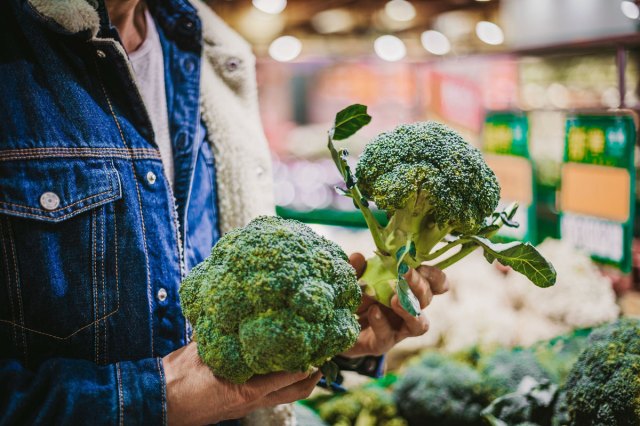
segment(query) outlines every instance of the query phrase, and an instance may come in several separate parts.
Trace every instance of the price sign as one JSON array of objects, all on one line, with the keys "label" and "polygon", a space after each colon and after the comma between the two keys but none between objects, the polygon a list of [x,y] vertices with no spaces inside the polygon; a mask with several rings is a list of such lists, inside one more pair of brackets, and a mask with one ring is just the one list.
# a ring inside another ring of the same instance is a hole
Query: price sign
[{"label": "price sign", "polygon": [[517,228],[502,227],[498,235],[504,238],[530,241],[534,241],[536,229],[535,212],[535,204],[532,163],[529,156],[528,141],[528,121],[525,114],[518,112],[489,112],[486,117],[483,132],[483,147],[486,162],[496,175],[501,187],[501,199],[499,209],[513,202],[518,202],[520,206],[514,220],[521,225]]},{"label": "price sign", "polygon": [[568,116],[566,128],[565,161],[562,168],[560,200],[561,218],[561,237],[571,242],[577,247],[590,253],[595,260],[616,266],[626,273],[631,271],[631,251],[633,232],[635,188],[634,148],[636,137],[636,131],[633,116],[628,112],[611,114],[584,114]]}]

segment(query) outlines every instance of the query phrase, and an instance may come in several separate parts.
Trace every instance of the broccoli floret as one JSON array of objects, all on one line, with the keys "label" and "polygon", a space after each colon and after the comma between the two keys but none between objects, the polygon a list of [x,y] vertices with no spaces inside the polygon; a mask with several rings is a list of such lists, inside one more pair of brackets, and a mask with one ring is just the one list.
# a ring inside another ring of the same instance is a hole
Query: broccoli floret
[{"label": "broccoli floret", "polygon": [[480,411],[491,402],[491,395],[483,385],[483,380],[480,374],[466,364],[456,361],[452,361],[441,355],[435,354],[429,354],[418,364],[408,368],[404,376],[399,379],[394,388],[394,395],[400,415],[406,419],[410,426],[435,425],[442,426],[479,426],[484,424]]},{"label": "broccoli floret", "polygon": [[484,378],[484,384],[489,390],[495,398],[499,397],[508,393],[515,392],[523,379],[528,376],[538,381],[550,380],[551,374],[543,368],[533,353],[527,350],[517,350],[499,349],[485,358],[480,360],[479,365],[479,370]]},{"label": "broccoli floret", "polygon": [[570,372],[565,386],[567,411],[570,419],[569,425],[582,426],[637,426],[640,421],[640,321],[633,319],[622,319],[615,323],[596,329],[591,333],[587,346]]},{"label": "broccoli floret", "polygon": [[253,375],[279,371],[304,371],[313,366],[320,366],[333,356],[346,350],[354,344],[361,330],[354,312],[360,304],[361,293],[353,270],[344,252],[334,243],[318,235],[301,222],[274,217],[262,216],[250,222],[246,227],[233,230],[220,239],[207,259],[191,271],[182,284],[180,293],[183,310],[187,318],[194,326],[200,356],[216,375],[236,383],[243,383]]},{"label": "broccoli floret", "polygon": [[[494,212],[500,199],[500,186],[495,175],[485,162],[480,151],[469,144],[455,131],[442,124],[434,122],[421,122],[397,126],[393,131],[382,133],[367,144],[357,164],[354,176],[346,159],[346,151],[337,151],[332,139],[344,139],[371,120],[363,105],[353,105],[338,113],[334,127],[329,134],[329,149],[346,185],[343,194],[352,198],[356,206],[362,211],[377,248],[376,255],[367,261],[367,266],[361,280],[367,287],[366,292],[387,306],[394,293],[398,294],[401,305],[415,316],[419,313],[419,307],[402,277],[409,267],[417,267],[424,262],[438,260],[437,267],[444,268],[456,262],[481,245],[485,251],[485,256],[489,262],[497,260],[530,278],[535,284],[544,287],[553,285],[555,278],[553,267],[531,245],[524,243],[494,244],[489,240],[502,225],[516,226],[511,220],[518,205],[513,205],[500,213]],[[369,201],[373,201],[378,208],[386,212],[389,222],[383,227],[368,208]],[[443,259],[443,255],[456,246],[458,252]],[[447,243],[441,247],[435,247],[440,243]]]},{"label": "broccoli floret", "polygon": [[334,397],[321,404],[318,409],[322,419],[332,425],[347,426],[406,426],[406,422],[398,415],[396,406],[392,397],[387,391],[378,387],[363,387]]}]

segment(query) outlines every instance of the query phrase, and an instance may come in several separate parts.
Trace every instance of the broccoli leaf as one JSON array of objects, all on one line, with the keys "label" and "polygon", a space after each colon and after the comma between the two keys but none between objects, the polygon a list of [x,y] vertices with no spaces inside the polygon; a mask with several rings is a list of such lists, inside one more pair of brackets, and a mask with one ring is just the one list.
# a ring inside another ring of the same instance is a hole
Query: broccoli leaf
[{"label": "broccoli leaf", "polygon": [[556,272],[551,263],[547,260],[530,244],[516,241],[509,243],[494,243],[486,238],[478,236],[468,236],[468,238],[483,248],[485,258],[491,263],[496,259],[502,264],[510,267],[516,271],[524,275],[536,285],[540,287],[549,287],[555,284],[556,278]]},{"label": "broccoli leaf", "polygon": [[367,106],[359,104],[353,104],[337,113],[334,125],[330,133],[333,140],[343,140],[349,137],[355,133],[361,128],[369,123],[372,117],[367,114]]},{"label": "broccoli leaf", "polygon": [[409,271],[409,267],[405,262],[405,258],[408,256],[415,256],[416,252],[415,244],[409,239],[407,246],[401,247],[396,254],[397,263],[398,261],[397,278],[398,282],[396,290],[401,307],[413,316],[420,316],[420,305],[418,300],[410,288],[404,276]]},{"label": "broccoli leaf", "polygon": [[331,386],[332,383],[336,381],[339,372],[339,368],[337,364],[330,360],[321,365],[320,369],[324,376],[327,384],[327,386]]}]

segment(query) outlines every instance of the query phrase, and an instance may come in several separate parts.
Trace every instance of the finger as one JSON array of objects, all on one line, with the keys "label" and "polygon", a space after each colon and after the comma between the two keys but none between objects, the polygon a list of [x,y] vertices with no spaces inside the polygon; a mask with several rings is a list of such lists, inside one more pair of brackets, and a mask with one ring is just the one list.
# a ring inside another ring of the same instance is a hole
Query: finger
[{"label": "finger", "polygon": [[425,333],[428,329],[428,322],[425,316],[422,314],[416,317],[408,313],[400,304],[397,295],[394,295],[391,301],[391,307],[396,314],[404,320],[404,326],[408,331],[410,336],[419,336]]},{"label": "finger", "polygon": [[[413,331],[408,328],[405,323],[402,327],[396,334],[396,343],[401,341],[408,337],[415,337],[415,334],[413,334]],[[426,321],[426,329],[428,332],[429,324],[430,324],[427,317],[422,314],[421,313],[422,321]]]},{"label": "finger", "polygon": [[449,288],[449,284],[446,276],[444,272],[438,268],[434,267],[435,266],[421,265],[417,270],[423,278],[424,277],[428,282],[432,292],[432,294],[436,295],[445,293]]},{"label": "finger", "polygon": [[366,268],[366,261],[364,256],[360,253],[354,253],[349,256],[349,261],[350,263],[356,271],[356,274],[357,278],[360,278],[364,272]]},{"label": "finger", "polygon": [[410,269],[405,276],[405,278],[412,292],[416,297],[419,302],[421,310],[422,309],[426,308],[431,302],[433,295],[428,281],[418,272],[414,269]]},{"label": "finger", "polygon": [[250,387],[254,395],[261,397],[283,388],[302,381],[309,377],[309,372],[278,372],[264,375],[258,375],[251,378],[245,385]]},{"label": "finger", "polygon": [[382,312],[379,306],[376,305],[371,307],[368,313],[369,324],[372,336],[369,342],[371,349],[375,351],[378,348],[383,348],[390,347],[394,342],[394,336],[395,332],[386,316]]},{"label": "finger", "polygon": [[379,303],[373,297],[368,295],[363,292],[362,298],[361,300],[361,304],[358,308],[356,313],[360,315],[368,311],[369,307],[374,304]]},{"label": "finger", "polygon": [[321,372],[317,371],[306,379],[290,385],[286,387],[271,393],[263,398],[260,405],[267,406],[271,406],[280,404],[293,402],[298,400],[307,398],[311,393],[322,376]]}]

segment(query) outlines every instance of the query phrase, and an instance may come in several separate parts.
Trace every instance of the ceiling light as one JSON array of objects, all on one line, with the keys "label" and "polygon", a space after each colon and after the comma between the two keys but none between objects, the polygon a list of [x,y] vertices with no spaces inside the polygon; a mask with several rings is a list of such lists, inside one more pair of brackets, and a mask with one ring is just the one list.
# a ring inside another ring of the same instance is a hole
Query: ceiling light
[{"label": "ceiling light", "polygon": [[624,15],[628,18],[633,19],[638,19],[640,16],[640,10],[638,6],[632,1],[622,1],[620,5],[621,10]]},{"label": "ceiling light", "polygon": [[282,12],[285,8],[287,4],[287,0],[251,0],[254,7],[263,12],[270,14],[278,14]]},{"label": "ceiling light", "polygon": [[344,9],[332,9],[328,10],[322,11],[312,17],[311,24],[316,31],[322,34],[327,34],[339,32],[344,32],[350,30],[354,24],[353,18],[350,12]]},{"label": "ceiling light", "polygon": [[375,52],[381,59],[393,62],[403,59],[406,55],[406,48],[404,42],[396,36],[390,35],[384,35],[377,38],[374,43],[374,48]]},{"label": "ceiling light", "polygon": [[449,41],[445,35],[437,31],[430,30],[422,33],[421,36],[421,42],[424,48],[429,52],[435,55],[442,55],[446,54],[450,51],[451,47]]},{"label": "ceiling light", "polygon": [[281,36],[273,41],[270,45],[268,50],[270,55],[274,60],[282,62],[288,62],[293,60],[298,57],[302,49],[302,42],[298,38],[291,36]]},{"label": "ceiling light", "polygon": [[385,4],[385,13],[392,19],[403,22],[410,21],[416,17],[416,11],[414,7],[409,1],[403,0],[391,0]]},{"label": "ceiling light", "polygon": [[504,35],[502,29],[497,25],[491,22],[485,21],[481,21],[476,24],[476,34],[480,40],[487,44],[494,45],[498,45],[504,43]]}]

